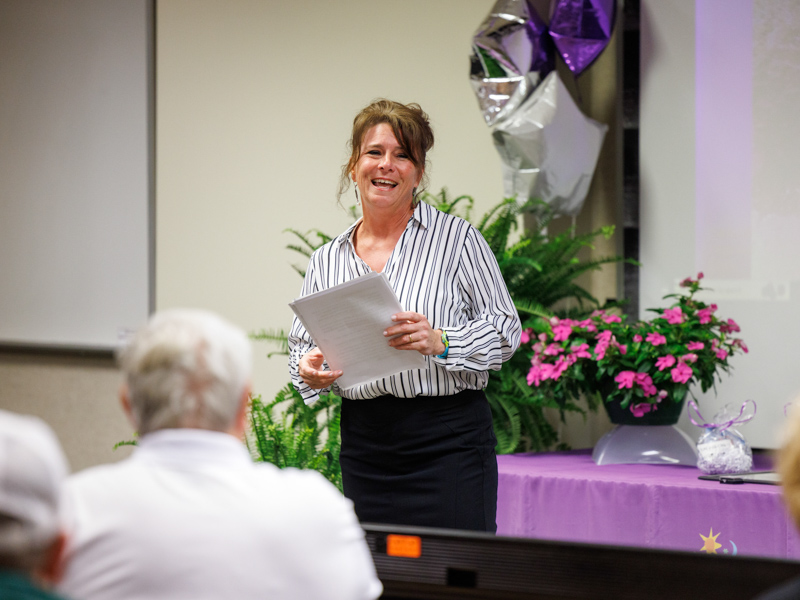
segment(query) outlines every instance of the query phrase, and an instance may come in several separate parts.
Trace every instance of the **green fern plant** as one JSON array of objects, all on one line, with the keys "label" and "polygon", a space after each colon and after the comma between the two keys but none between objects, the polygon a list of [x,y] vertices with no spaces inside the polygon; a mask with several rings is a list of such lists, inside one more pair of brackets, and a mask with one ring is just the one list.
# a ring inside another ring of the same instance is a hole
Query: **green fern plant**
[{"label": "green fern plant", "polygon": [[249,413],[251,428],[246,443],[255,460],[272,463],[281,468],[289,467],[317,470],[341,490],[342,486],[339,462],[340,442],[340,398],[334,394],[322,395],[314,405],[307,406],[292,385],[288,384],[276,396],[274,400],[264,404],[260,396],[253,396]]}]

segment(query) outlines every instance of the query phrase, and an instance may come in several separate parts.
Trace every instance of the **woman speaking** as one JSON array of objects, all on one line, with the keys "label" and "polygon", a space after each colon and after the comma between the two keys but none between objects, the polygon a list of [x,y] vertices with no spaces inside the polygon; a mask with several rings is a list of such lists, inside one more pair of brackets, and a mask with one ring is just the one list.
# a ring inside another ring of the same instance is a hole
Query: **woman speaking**
[{"label": "woman speaking", "polygon": [[342,396],[340,457],[344,494],[353,501],[360,521],[496,532],[497,468],[491,411],[484,394],[489,369],[498,370],[518,347],[522,327],[494,256],[481,234],[463,219],[440,212],[416,198],[425,178],[426,155],[434,141],[428,117],[419,106],[379,99],[362,110],[354,119],[348,163],[343,166],[339,196],[352,184],[364,216],[335,239],[313,252],[300,295],[304,296],[372,272],[384,272],[405,311],[392,316],[393,325],[386,330],[387,343],[398,351],[424,354],[426,368],[404,372],[370,383],[340,390],[336,382],[342,371],[330,371],[323,355],[297,318],[293,322],[289,337],[292,382],[308,404],[329,389]]}]

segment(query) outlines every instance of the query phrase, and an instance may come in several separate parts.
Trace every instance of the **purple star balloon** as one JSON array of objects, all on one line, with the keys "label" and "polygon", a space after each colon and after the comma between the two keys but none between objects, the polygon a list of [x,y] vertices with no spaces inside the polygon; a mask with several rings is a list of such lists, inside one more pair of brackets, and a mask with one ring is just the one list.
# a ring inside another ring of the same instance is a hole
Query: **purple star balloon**
[{"label": "purple star balloon", "polygon": [[616,14],[616,0],[553,0],[550,22],[550,35],[559,53],[572,73],[577,77],[595,60],[608,44],[614,25]]}]

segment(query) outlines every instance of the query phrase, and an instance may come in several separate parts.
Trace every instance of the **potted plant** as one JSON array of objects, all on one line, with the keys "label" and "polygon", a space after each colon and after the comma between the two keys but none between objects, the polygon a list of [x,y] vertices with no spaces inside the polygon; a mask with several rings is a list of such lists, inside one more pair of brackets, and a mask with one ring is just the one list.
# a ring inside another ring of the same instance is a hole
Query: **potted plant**
[{"label": "potted plant", "polygon": [[[552,214],[547,204],[534,200],[521,205],[511,197],[492,208],[475,225],[487,241],[497,260],[501,273],[523,323],[544,315],[579,318],[601,307],[599,301],[577,282],[580,276],[588,272],[598,270],[604,265],[623,261],[621,257],[615,256],[587,259],[581,257],[582,252],[591,248],[598,237],[608,238],[614,234],[614,226],[607,226],[587,233],[577,234],[573,227],[557,235],[549,232]],[[545,450],[555,447],[561,447],[558,434],[545,415],[545,409],[556,409],[563,419],[565,412],[585,413],[597,407],[591,396],[587,405],[579,395],[565,397],[558,403],[529,387],[525,379],[530,367],[529,358],[522,348],[498,371],[491,371],[485,392],[493,414],[494,429],[498,442],[496,449],[499,454]],[[427,195],[424,200],[438,209],[470,220],[471,197],[463,196],[449,202],[443,189],[438,196]],[[536,215],[535,227],[518,232],[519,217],[526,214]],[[607,308],[617,304],[611,303],[602,306]]]},{"label": "potted plant", "polygon": [[696,279],[687,278],[679,284],[689,293],[671,294],[664,297],[675,301],[669,308],[648,309],[655,314],[650,320],[627,323],[622,317],[606,310],[596,310],[587,318],[578,320],[539,316],[528,322],[524,334],[525,345],[529,348],[530,364],[526,381],[537,393],[561,405],[582,393],[600,399],[607,410],[611,421],[616,424],[642,424],[669,425],[677,422],[684,402],[693,384],[699,384],[703,392],[713,387],[721,372],[729,372],[729,358],[739,352],[749,352],[743,340],[733,336],[741,330],[733,319],[725,320],[717,316],[717,304],[707,304],[696,297],[703,274],[699,273]]}]

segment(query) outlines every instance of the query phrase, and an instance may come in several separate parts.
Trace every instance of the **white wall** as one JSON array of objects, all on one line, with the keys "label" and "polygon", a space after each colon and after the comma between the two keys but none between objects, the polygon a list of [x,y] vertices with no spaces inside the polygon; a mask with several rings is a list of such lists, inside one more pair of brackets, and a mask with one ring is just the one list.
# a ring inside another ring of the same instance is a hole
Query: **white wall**
[{"label": "white wall", "polygon": [[[795,350],[800,333],[798,287],[800,276],[797,260],[800,244],[796,229],[800,221],[800,177],[795,165],[800,124],[796,118],[798,47],[800,32],[800,6],[792,0],[643,0],[642,5],[641,124],[640,152],[641,184],[641,290],[643,307],[663,306],[662,295],[675,291],[677,282],[702,270],[709,291],[703,299],[718,303],[720,316],[737,320],[751,352],[732,359],[733,370],[713,392],[700,397],[701,413],[709,420],[723,404],[741,405],[747,398],[757,401],[757,416],[741,429],[753,447],[777,448],[786,405],[800,393],[800,373],[794,366]],[[684,414],[680,426],[694,438],[700,434]]]}]

